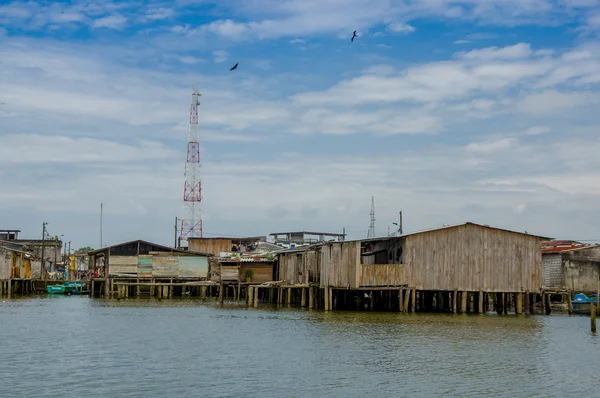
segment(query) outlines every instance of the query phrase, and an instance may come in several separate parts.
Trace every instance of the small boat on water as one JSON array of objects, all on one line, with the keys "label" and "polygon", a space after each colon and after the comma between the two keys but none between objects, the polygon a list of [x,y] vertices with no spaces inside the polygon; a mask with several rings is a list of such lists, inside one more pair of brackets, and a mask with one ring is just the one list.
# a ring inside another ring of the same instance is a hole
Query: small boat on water
[{"label": "small boat on water", "polygon": [[598,296],[595,294],[589,297],[582,293],[575,294],[573,301],[572,299],[573,312],[577,314],[590,315],[591,309],[591,304],[594,303],[598,304]]},{"label": "small boat on water", "polygon": [[47,292],[50,294],[56,294],[77,295],[88,294],[89,290],[87,289],[87,285],[85,282],[75,281],[67,282],[61,285],[57,285],[47,286]]}]

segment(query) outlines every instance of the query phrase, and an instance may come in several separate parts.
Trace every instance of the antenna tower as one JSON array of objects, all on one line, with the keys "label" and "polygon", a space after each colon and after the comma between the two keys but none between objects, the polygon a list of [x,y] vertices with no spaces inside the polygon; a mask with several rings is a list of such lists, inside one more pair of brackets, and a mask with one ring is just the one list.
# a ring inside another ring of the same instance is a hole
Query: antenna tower
[{"label": "antenna tower", "polygon": [[190,109],[189,129],[187,151],[187,155],[185,167],[185,176],[183,202],[183,215],[181,219],[181,229],[179,247],[183,242],[187,243],[188,238],[202,237],[202,230],[201,203],[202,197],[201,193],[200,162],[200,149],[198,140],[199,136],[198,121],[198,107],[200,104],[199,98],[201,94],[194,86],[193,88]]},{"label": "antenna tower", "polygon": [[370,217],[371,217],[369,229],[367,238],[374,238],[375,236],[375,212],[374,201],[374,197],[373,195],[372,199]]}]

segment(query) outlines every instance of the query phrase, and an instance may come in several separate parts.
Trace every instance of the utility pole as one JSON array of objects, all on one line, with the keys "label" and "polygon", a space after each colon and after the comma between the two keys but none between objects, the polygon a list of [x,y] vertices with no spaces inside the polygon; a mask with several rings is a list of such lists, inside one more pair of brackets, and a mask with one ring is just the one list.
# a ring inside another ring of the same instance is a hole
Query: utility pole
[{"label": "utility pole", "polygon": [[103,235],[102,231],[103,213],[103,203],[101,203],[100,210],[100,249],[104,248],[103,247],[102,242]]},{"label": "utility pole", "polygon": [[56,250],[58,242],[58,237],[59,236],[55,235],[54,240],[54,268],[56,271],[57,259],[57,254]]},{"label": "utility pole", "polygon": [[174,248],[177,248],[177,227],[178,217],[175,217],[174,234]]},{"label": "utility pole", "polygon": [[402,211],[400,211],[399,214],[399,235],[400,237],[403,233],[403,224]]},{"label": "utility pole", "polygon": [[45,241],[46,227],[47,223],[43,221],[42,245],[41,248],[41,259],[40,278],[44,277],[45,280],[45,275],[44,270],[45,266],[44,253]]},{"label": "utility pole", "polygon": [[398,223],[394,222],[391,224],[398,226],[398,236],[401,236],[403,233],[403,227],[402,222],[403,224],[402,217],[402,211],[400,211],[399,214],[399,221]]}]

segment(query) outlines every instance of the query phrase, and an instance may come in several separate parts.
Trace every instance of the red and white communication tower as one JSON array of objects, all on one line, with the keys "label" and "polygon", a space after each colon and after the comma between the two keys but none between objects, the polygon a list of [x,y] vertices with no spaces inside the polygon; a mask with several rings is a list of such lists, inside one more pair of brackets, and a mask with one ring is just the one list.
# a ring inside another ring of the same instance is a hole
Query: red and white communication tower
[{"label": "red and white communication tower", "polygon": [[198,105],[200,105],[199,97],[202,95],[196,88],[193,88],[190,110],[190,115],[187,154],[185,169],[185,177],[183,203],[183,215],[181,221],[180,246],[184,246],[183,243],[187,243],[188,238],[202,237],[201,193],[200,162],[200,149],[198,140],[199,136],[198,121]]}]

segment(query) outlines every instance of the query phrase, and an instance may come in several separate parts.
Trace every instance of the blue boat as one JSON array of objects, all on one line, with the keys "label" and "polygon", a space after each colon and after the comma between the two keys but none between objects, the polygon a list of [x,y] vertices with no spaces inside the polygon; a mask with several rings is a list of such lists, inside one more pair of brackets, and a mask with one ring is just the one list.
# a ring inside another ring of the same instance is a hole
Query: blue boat
[{"label": "blue boat", "polygon": [[[572,299],[573,312],[577,314],[590,315],[591,304],[594,303],[598,304],[598,298],[597,293],[589,297],[582,293],[575,294],[573,301]],[[597,309],[600,310],[600,308]]]},{"label": "blue boat", "polygon": [[47,288],[48,293],[52,294],[56,294],[77,295],[88,294],[89,290],[87,289],[87,285],[85,282],[75,281],[67,282],[61,285],[57,285],[49,286]]}]

